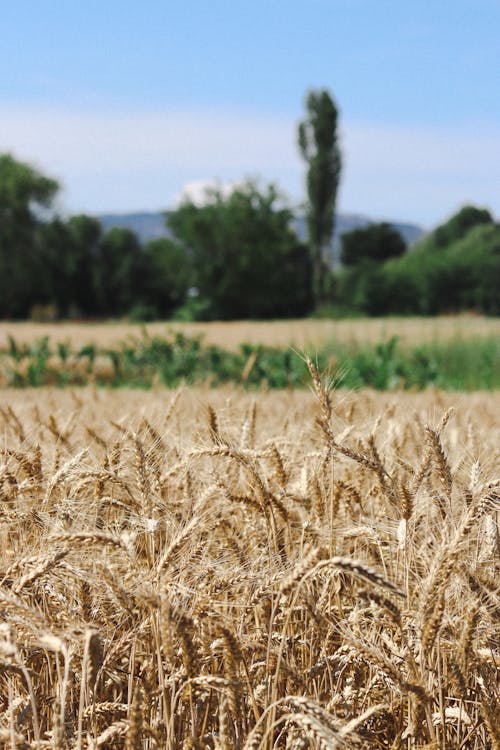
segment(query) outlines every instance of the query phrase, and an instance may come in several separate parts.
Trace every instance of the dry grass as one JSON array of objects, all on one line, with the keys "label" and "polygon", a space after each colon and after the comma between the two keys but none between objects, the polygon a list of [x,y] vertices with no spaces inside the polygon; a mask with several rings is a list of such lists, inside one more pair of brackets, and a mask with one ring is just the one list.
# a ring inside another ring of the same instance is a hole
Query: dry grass
[{"label": "dry grass", "polygon": [[[456,338],[489,337],[500,336],[500,319],[477,316],[460,315],[431,318],[398,318],[347,320],[292,320],[265,322],[242,321],[236,322],[192,323],[149,323],[146,327],[151,335],[158,334],[164,335],[167,330],[181,331],[188,336],[202,334],[206,343],[234,350],[243,342],[285,347],[290,345],[300,348],[319,346],[329,340],[356,344],[377,343],[397,335],[404,344],[413,345],[431,341],[444,341]],[[140,332],[141,326],[124,323],[87,324],[67,323],[22,323],[0,322],[0,348],[5,348],[9,333],[18,343],[30,343],[46,335],[55,342],[70,342],[73,348],[92,343],[100,347],[110,346]]]},{"label": "dry grass", "polygon": [[236,390],[169,392],[30,391],[1,393],[0,746],[12,748],[170,748],[244,748],[451,748],[500,749],[498,546],[500,395],[328,393],[312,367],[316,395],[298,392],[251,395]]}]

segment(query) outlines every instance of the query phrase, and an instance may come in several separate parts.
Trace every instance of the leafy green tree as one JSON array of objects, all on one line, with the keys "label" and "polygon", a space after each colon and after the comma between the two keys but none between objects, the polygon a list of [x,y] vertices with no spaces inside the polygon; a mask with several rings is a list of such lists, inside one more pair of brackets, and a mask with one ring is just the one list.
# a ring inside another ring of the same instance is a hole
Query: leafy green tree
[{"label": "leafy green tree", "polygon": [[67,223],[59,216],[39,227],[38,238],[46,280],[46,297],[43,301],[53,305],[58,317],[66,318],[70,313],[73,302],[73,287],[69,259],[72,254],[72,236]]},{"label": "leafy green tree", "polygon": [[193,270],[193,286],[197,289],[199,308],[207,318],[220,319],[283,317],[303,315],[311,309],[311,273],[307,247],[300,242],[291,227],[292,214],[287,208],[279,207],[280,198],[274,187],[270,186],[262,193],[254,183],[249,181],[226,197],[218,190],[207,190],[205,206],[199,206],[187,201],[167,217],[168,225],[183,248]]},{"label": "leafy green tree", "polygon": [[45,285],[46,277],[37,239],[37,235],[44,213],[50,209],[59,186],[56,181],[43,175],[30,165],[18,161],[8,154],[1,154],[0,159],[0,316],[5,317],[25,317],[32,306],[43,299],[47,292]]},{"label": "leafy green tree", "polygon": [[107,231],[100,241],[96,266],[96,282],[100,313],[108,316],[123,315],[130,311],[135,304],[142,303],[147,272],[145,259],[138,239],[134,232],[128,229],[119,227],[113,227]]},{"label": "leafy green tree", "polygon": [[70,231],[71,241],[68,251],[69,255],[67,260],[71,282],[71,297],[73,308],[73,314],[91,316],[99,315],[99,275],[100,245],[102,237],[102,228],[99,220],[94,217],[84,214],[80,214],[70,217],[68,225]]},{"label": "leafy green tree", "polygon": [[380,266],[384,275],[385,298],[384,305],[386,313],[434,315],[465,310],[474,310],[481,313],[496,315],[500,314],[500,297],[498,293],[500,286],[500,227],[492,223],[481,223],[473,227],[461,238],[439,249],[432,234],[416,245],[411,251]]},{"label": "leafy green tree", "polygon": [[338,114],[336,106],[327,90],[312,91],[308,93],[306,101],[307,116],[298,126],[298,142],[300,151],[308,166],[307,179],[308,206],[307,213],[309,239],[313,268],[313,286],[316,305],[324,302],[325,287],[324,283],[326,262],[325,255],[333,234],[336,200],[341,171],[341,155],[338,142],[337,127]]},{"label": "leafy green tree", "polygon": [[66,221],[58,216],[39,228],[39,241],[48,283],[48,300],[56,307],[60,317],[94,316],[99,312],[96,288],[96,268],[99,258],[99,244],[101,237],[101,226],[99,220],[86,215],[75,215]]},{"label": "leafy green tree", "polygon": [[155,317],[168,318],[173,311],[184,303],[188,290],[192,285],[192,268],[186,251],[180,244],[168,238],[159,238],[149,242],[144,249],[145,258],[147,263],[147,274],[144,293],[145,303],[154,311]]},{"label": "leafy green tree", "polygon": [[344,233],[341,238],[341,263],[346,266],[356,266],[365,261],[384,262],[389,259],[403,255],[407,248],[405,240],[399,232],[386,222],[372,224],[366,227]]},{"label": "leafy green tree", "polygon": [[471,205],[465,206],[445,223],[440,226],[434,231],[433,236],[435,242],[438,247],[445,247],[451,243],[464,237],[471,228],[480,224],[491,224],[493,221],[491,214],[487,209],[481,209]]}]

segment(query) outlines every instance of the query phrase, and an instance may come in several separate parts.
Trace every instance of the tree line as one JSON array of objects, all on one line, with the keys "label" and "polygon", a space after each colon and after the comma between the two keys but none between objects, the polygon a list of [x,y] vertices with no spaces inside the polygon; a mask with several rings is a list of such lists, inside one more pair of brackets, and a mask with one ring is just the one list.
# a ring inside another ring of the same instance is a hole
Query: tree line
[{"label": "tree line", "polygon": [[353,232],[343,238],[343,267],[334,275],[330,298],[337,314],[392,315],[433,315],[463,311],[472,311],[489,315],[500,315],[500,225],[496,223],[488,210],[469,205],[464,207],[448,220],[409,249],[404,247],[404,241],[387,225],[377,225]]},{"label": "tree line", "polygon": [[[180,303],[185,291],[182,287],[183,281],[178,270],[165,268],[163,248],[160,253],[155,246],[143,248],[132,231],[116,228],[104,233],[97,218],[80,214],[66,219],[53,214],[50,210],[59,187],[56,181],[42,175],[32,167],[16,160],[11,155],[0,155],[0,318],[21,319],[35,315],[44,308],[50,317],[110,317],[129,313],[135,305],[146,303],[157,306],[158,315],[167,315]],[[170,270],[173,278],[167,278]]]},{"label": "tree line", "polygon": [[333,272],[326,259],[334,228],[336,198],[343,164],[337,138],[338,109],[327,91],[311,91],[306,98],[306,115],[297,132],[298,147],[306,163],[308,242],[301,242],[292,228],[293,213],[275,186],[246,181],[227,195],[215,188],[207,190],[201,207],[188,200],[165,216],[171,237],[157,239],[143,245],[131,230],[117,227],[104,232],[97,218],[86,215],[62,217],[55,214],[54,203],[60,186],[56,181],[10,155],[0,155],[0,317],[108,318],[126,316],[144,320],[156,318],[213,319],[298,317],[322,310],[336,314],[431,314],[466,309],[492,314],[500,314],[500,229],[487,210],[468,206],[410,250],[401,235],[387,223],[377,223],[341,236],[341,269]]}]

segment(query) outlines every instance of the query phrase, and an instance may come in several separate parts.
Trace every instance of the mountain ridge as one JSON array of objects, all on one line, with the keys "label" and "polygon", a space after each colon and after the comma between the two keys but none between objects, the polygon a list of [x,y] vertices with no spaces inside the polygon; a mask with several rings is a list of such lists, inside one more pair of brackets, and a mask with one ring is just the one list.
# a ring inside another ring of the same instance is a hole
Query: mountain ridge
[{"label": "mountain ridge", "polygon": [[[104,213],[97,216],[102,226],[104,231],[117,227],[127,228],[135,232],[142,244],[163,237],[172,237],[165,222],[165,218],[170,211],[136,211],[138,212],[114,213]],[[379,222],[361,214],[341,213],[336,216],[335,228],[332,245],[331,258],[332,265],[338,265],[340,252],[340,237],[346,232],[365,227]],[[420,226],[409,222],[389,221],[389,224],[401,233],[408,245],[412,244],[422,237],[427,231]],[[307,237],[307,220],[302,214],[293,219],[293,226],[299,238],[304,241]]]}]

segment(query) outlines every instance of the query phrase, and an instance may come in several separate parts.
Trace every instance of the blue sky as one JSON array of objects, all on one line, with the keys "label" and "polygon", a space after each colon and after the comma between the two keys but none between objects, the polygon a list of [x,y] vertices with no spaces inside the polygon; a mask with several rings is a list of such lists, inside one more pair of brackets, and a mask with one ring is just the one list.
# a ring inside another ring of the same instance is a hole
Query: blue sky
[{"label": "blue sky", "polygon": [[296,125],[303,112],[304,95],[310,87],[329,89],[338,104],[344,167],[338,199],[339,210],[433,225],[468,201],[487,206],[499,216],[500,188],[500,0],[232,0],[143,0],[88,0],[82,4],[69,0],[18,0],[1,7],[0,84],[0,148],[34,164],[62,181],[61,209],[68,211],[123,211],[171,207],[187,185],[193,195],[208,181],[235,182],[249,176],[277,182],[295,204],[304,199],[304,167],[296,149]]}]

